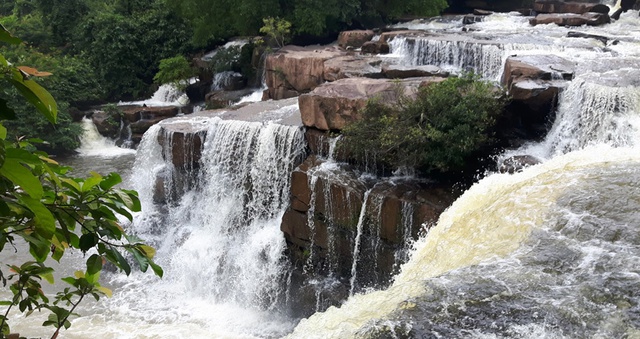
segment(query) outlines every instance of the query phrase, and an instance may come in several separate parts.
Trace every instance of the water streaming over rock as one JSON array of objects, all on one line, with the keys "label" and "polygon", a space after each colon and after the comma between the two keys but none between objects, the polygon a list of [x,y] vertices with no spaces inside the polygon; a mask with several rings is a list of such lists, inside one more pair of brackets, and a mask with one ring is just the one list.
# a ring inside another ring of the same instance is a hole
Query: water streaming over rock
[{"label": "water streaming over rock", "polygon": [[96,126],[90,118],[84,118],[81,122],[83,130],[83,133],[81,137],[81,146],[76,150],[83,156],[91,156],[114,157],[124,154],[136,153],[135,151],[127,148],[121,148],[116,145],[115,141],[101,135],[98,131]]},{"label": "water streaming over rock", "polygon": [[[563,54],[581,64],[590,58],[595,67],[583,66],[576,79],[560,94],[557,119],[545,141],[519,149],[515,153],[541,152],[548,161],[513,175],[503,174],[489,175],[465,192],[440,218],[436,226],[417,242],[409,260],[388,289],[354,296],[339,308],[334,307],[302,320],[289,338],[563,338],[586,337],[607,338],[638,337],[640,333],[639,287],[640,239],[638,235],[640,198],[640,161],[638,125],[638,87],[635,67],[609,70],[590,53]],[[621,57],[636,54],[627,46],[619,49]],[[627,34],[634,35],[638,30],[637,22]]]},{"label": "water streaming over rock", "polygon": [[[412,246],[410,258],[388,289],[365,294],[357,288],[343,306],[303,319],[291,334],[291,338],[492,338],[639,337],[640,320],[640,239],[637,231],[640,206],[640,155],[638,148],[638,98],[636,70],[606,70],[585,68],[561,94],[556,122],[545,141],[517,151],[526,152],[541,149],[548,161],[513,175],[492,174],[473,186],[442,215],[436,226],[412,245],[409,228],[401,235],[406,244],[395,255],[407,258],[406,250]],[[157,259],[167,272],[163,280],[137,273],[130,277],[113,276],[110,284],[117,293],[103,304],[89,304],[83,313],[90,315],[76,320],[65,338],[175,338],[279,337],[291,332],[296,321],[285,314],[291,277],[283,257],[284,240],[278,226],[288,199],[290,172],[304,148],[300,128],[269,123],[228,121],[212,118],[169,122],[189,124],[202,135],[201,162],[179,158],[185,166],[176,166],[173,149],[179,137],[158,124],[147,132],[140,146],[133,177],[146,210],[130,228],[158,247]],[[469,68],[489,78],[497,78],[504,55],[515,50],[484,43],[460,43],[448,47],[434,44],[434,59],[410,62]],[[624,36],[619,44],[589,48],[593,41],[578,41],[569,53],[564,46],[552,48],[579,63],[603,56],[637,58],[637,12],[630,12],[603,32]],[[523,21],[506,14],[475,25],[486,33],[549,31],[546,37],[523,38],[565,43],[566,28],[523,28]],[[343,287],[342,283],[330,278],[315,281],[317,309],[323,304],[320,292]],[[313,189],[326,177],[335,180],[330,163],[322,170],[308,176]],[[313,191],[312,200],[324,200],[325,215],[336,215],[325,206],[331,198],[326,187]],[[402,202],[402,224],[412,225],[412,205]],[[334,250],[342,235],[325,234],[328,252]],[[359,279],[363,261],[346,266],[355,267],[354,280]],[[351,249],[354,257],[365,259],[363,248]],[[321,228],[314,228],[312,238],[320,239]],[[378,206],[369,215],[384,216]],[[370,250],[381,244],[362,242]],[[182,179],[187,174],[194,179],[187,183]],[[580,28],[588,32],[599,32],[594,28]],[[458,24],[445,24],[447,31]],[[628,82],[613,81],[624,76]],[[375,249],[366,257],[375,257]]]},{"label": "water streaming over rock", "polygon": [[[191,187],[184,187],[182,196],[167,207],[164,215],[156,220],[150,220],[159,216],[149,215],[135,226],[135,231],[157,242],[159,261],[164,266],[171,283],[171,288],[181,299],[192,300],[200,299],[216,305],[230,304],[257,312],[273,312],[273,316],[284,313],[283,307],[287,288],[287,264],[283,255],[284,242],[279,229],[280,218],[286,205],[291,171],[304,151],[301,130],[297,127],[268,123],[229,121],[214,119],[199,122],[200,127],[206,126],[201,162],[197,171],[197,183]],[[157,129],[146,134],[139,153],[154,155],[138,159],[135,169],[150,173],[166,170],[167,162],[158,161],[158,146],[146,140],[156,140]],[[152,196],[155,184],[152,176],[144,178],[136,187],[142,195]],[[171,142],[171,138],[164,138],[165,142]]]}]

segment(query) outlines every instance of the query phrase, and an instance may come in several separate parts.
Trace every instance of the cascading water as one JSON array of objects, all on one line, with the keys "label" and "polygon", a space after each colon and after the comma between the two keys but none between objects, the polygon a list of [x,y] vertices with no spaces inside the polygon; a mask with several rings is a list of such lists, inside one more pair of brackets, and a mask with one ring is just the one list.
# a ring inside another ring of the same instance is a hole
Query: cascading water
[{"label": "cascading water", "polygon": [[[139,101],[127,102],[121,102],[117,105],[136,105],[143,106],[141,105],[154,106],[183,106],[187,104],[189,100],[185,93],[172,84],[163,84],[156,91],[151,98]],[[185,82],[190,83],[196,79],[187,79],[189,80],[184,80]]]},{"label": "cascading water", "polygon": [[[636,84],[615,85],[597,80],[608,72],[584,72],[578,75],[560,97],[557,121],[546,141],[530,148],[544,148],[546,162],[513,175],[492,174],[473,186],[442,215],[437,225],[415,243],[410,259],[387,290],[361,295],[359,290],[340,308],[333,308],[301,321],[289,336],[293,338],[490,338],[639,337],[640,243],[637,230],[640,210],[640,157],[637,128],[638,102]],[[116,295],[97,304],[89,303],[64,338],[198,338],[277,337],[290,332],[296,323],[282,312],[282,304],[286,304],[289,278],[282,254],[284,249],[279,219],[286,204],[291,166],[303,151],[301,130],[269,123],[228,121],[215,118],[184,121],[207,133],[202,148],[202,162],[188,170],[197,175],[194,182],[181,187],[177,196],[168,196],[180,181],[172,176],[185,168],[175,168],[166,146],[177,137],[157,125],[151,128],[140,145],[133,176],[146,210],[130,228],[158,247],[157,261],[165,268],[165,279],[136,273],[129,277],[109,276]],[[577,63],[603,56],[637,57],[637,12],[629,12],[604,31],[611,35],[621,33],[626,41],[573,54]],[[550,38],[565,43],[565,28],[545,27],[534,29],[551,31]],[[405,222],[411,224],[409,206],[401,205]],[[341,283],[329,280],[316,282],[338,288]],[[28,317],[22,325],[43,323]],[[489,20],[476,26],[491,31]],[[156,141],[164,132],[165,149]],[[158,199],[158,187],[164,187],[164,199]],[[338,237],[328,238],[329,252]],[[165,181],[158,180],[158,173],[166,173]],[[329,199],[324,190],[316,198]],[[362,265],[358,262],[356,276],[360,277]],[[594,28],[579,28],[588,32],[599,32]],[[486,73],[496,75],[491,65]]]},{"label": "cascading water", "polygon": [[76,150],[83,156],[93,156],[112,157],[135,152],[134,150],[119,148],[121,147],[116,146],[115,140],[112,140],[101,135],[98,131],[96,126],[90,118],[84,118],[81,122],[83,130],[83,133],[81,137],[81,146]]},{"label": "cascading water", "polygon": [[[157,247],[156,261],[165,269],[165,278],[161,280],[148,274],[135,273],[130,277],[112,275],[109,285],[116,291],[113,297],[83,312],[84,317],[74,322],[74,331],[65,337],[129,338],[154,337],[242,338],[279,336],[289,331],[294,324],[287,315],[288,263],[284,255],[285,242],[280,231],[280,221],[287,203],[291,172],[305,152],[301,127],[281,125],[270,122],[247,122],[208,118],[166,121],[151,128],[145,135],[139,147],[132,180],[141,197],[144,213],[136,217],[129,230]],[[172,124],[188,124],[194,129],[194,135],[204,138],[201,150],[201,159],[197,167],[173,165],[179,161],[186,163],[191,159],[175,159],[176,154],[165,150],[177,145],[179,138],[169,132]],[[175,189],[170,186],[182,184],[179,180],[165,180],[180,176],[180,171],[190,172],[198,177],[192,185]],[[94,331],[95,322],[104,324],[99,334]],[[172,195],[181,190],[181,196]]]},{"label": "cascading water", "polygon": [[[527,146],[516,152],[533,154],[540,158],[545,158],[581,149],[590,145],[607,144],[616,147],[635,147],[640,139],[640,89],[637,80],[640,73],[634,69],[610,71],[603,73],[588,73],[573,80],[561,94],[556,121],[544,142]],[[607,81],[614,79],[614,83]]]},{"label": "cascading water", "polygon": [[[638,311],[635,306],[639,297],[636,293],[640,278],[636,271],[640,256],[640,248],[636,230],[639,204],[640,154],[632,149],[590,149],[559,157],[515,175],[493,175],[473,186],[442,215],[437,225],[416,244],[416,250],[388,290],[352,297],[340,309],[334,308],[301,321],[291,338],[465,337],[491,338],[496,337],[559,337],[568,336],[591,337],[597,334],[607,337],[636,333]],[[609,196],[613,191],[622,196],[622,200]]]},{"label": "cascading water", "polygon": [[[637,235],[640,205],[640,161],[638,124],[639,108],[637,76],[625,78],[637,70],[589,70],[581,72],[560,96],[556,121],[545,141],[515,151],[520,154],[539,150],[548,161],[513,175],[495,174],[487,176],[464,193],[440,218],[436,226],[417,242],[409,260],[387,290],[353,296],[339,308],[331,308],[301,321],[289,338],[563,338],[584,337],[607,338],[637,338],[640,334],[640,296],[637,292],[640,285],[640,239]],[[598,63],[598,57],[591,60],[583,53],[573,56],[576,62]],[[634,54],[626,45],[618,50],[627,57]],[[638,31],[637,22],[627,34],[635,36]]]}]

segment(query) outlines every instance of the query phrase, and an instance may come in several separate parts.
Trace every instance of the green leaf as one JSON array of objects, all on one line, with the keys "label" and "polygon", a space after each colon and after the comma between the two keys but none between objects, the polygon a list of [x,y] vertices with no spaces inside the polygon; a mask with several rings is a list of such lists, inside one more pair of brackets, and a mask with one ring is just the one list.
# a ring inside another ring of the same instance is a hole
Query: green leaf
[{"label": "green leaf", "polygon": [[79,183],[72,179],[68,178],[60,178],[60,179],[64,186],[77,192],[81,192],[81,188],[79,184]]},{"label": "green leaf", "polygon": [[105,295],[110,298],[112,297],[112,291],[106,287],[100,286],[96,289]]},{"label": "green leaf", "polygon": [[105,191],[110,189],[116,185],[122,182],[121,176],[117,173],[113,172],[107,175],[108,176],[103,177],[102,182],[100,182],[100,187]]},{"label": "green leaf", "polygon": [[23,205],[34,213],[35,226],[35,230],[37,234],[47,240],[51,238],[55,232],[55,219],[49,210],[38,200],[25,196],[21,196],[19,200]]},{"label": "green leaf", "polygon": [[[4,140],[5,139],[6,139],[7,134],[7,130],[4,126],[0,124],[0,139]],[[2,101],[2,99],[0,99],[0,104]]]},{"label": "green leaf", "polygon": [[160,266],[156,264],[151,260],[149,260],[149,264],[156,275],[161,278],[163,277],[163,270]]},{"label": "green leaf", "polygon": [[134,247],[128,250],[130,251],[128,252],[132,253],[138,264],[140,269],[142,272],[146,272],[149,266],[149,261],[147,257],[136,247]]},{"label": "green leaf", "polygon": [[141,244],[137,246],[137,247],[145,257],[152,260],[156,253],[156,250],[152,247],[147,245]]},{"label": "green leaf", "polygon": [[87,267],[87,274],[92,275],[93,275],[101,271],[102,269],[103,262],[102,261],[102,257],[96,254],[93,254],[88,258],[86,263]]},{"label": "green leaf", "polygon": [[[8,108],[7,101],[3,99],[0,99],[0,120],[12,120],[16,119],[16,115],[14,110],[9,107]],[[6,134],[5,137],[2,137],[3,140],[6,136]]]},{"label": "green leaf", "polygon": [[24,98],[32,104],[52,123],[56,124],[57,114],[57,104],[51,94],[33,80],[26,80],[22,78],[22,74],[16,71],[19,74],[14,74],[14,78],[9,80]]},{"label": "green leaf", "polygon": [[36,155],[29,151],[25,149],[18,148],[12,147],[8,147],[6,150],[6,158],[12,158],[16,159],[20,162],[25,164],[36,165],[41,165],[43,161]]},{"label": "green leaf", "polygon": [[47,259],[50,249],[49,242],[31,238],[27,241],[29,241],[29,250],[31,255],[39,262],[43,262]]},{"label": "green leaf", "polygon": [[82,185],[82,192],[85,193],[89,191],[98,184],[102,181],[102,176],[94,172],[91,177],[90,177],[86,179],[85,180]]},{"label": "green leaf", "polygon": [[124,205],[128,208],[131,209],[134,207],[134,203],[130,196],[125,192],[121,190],[114,190],[114,191],[121,200]]},{"label": "green leaf", "polygon": [[15,45],[19,44],[23,41],[22,40],[18,38],[13,36],[7,31],[5,27],[0,24],[0,41]]},{"label": "green leaf", "polygon": [[81,252],[85,252],[92,248],[97,244],[99,240],[95,233],[88,233],[83,235],[80,238],[79,244]]},{"label": "green leaf", "polygon": [[43,193],[43,189],[41,184],[37,177],[36,177],[15,158],[7,158],[0,169],[0,174],[10,180],[16,185],[19,186],[33,198],[38,199],[42,198]]},{"label": "green leaf", "polygon": [[76,279],[72,277],[64,277],[66,278],[61,278],[61,280],[70,284],[71,285],[75,285],[76,281]]},{"label": "green leaf", "polygon": [[52,273],[50,272],[48,273],[43,273],[39,275],[49,283],[52,284],[54,284],[54,277]]},{"label": "green leaf", "polygon": [[111,248],[108,253],[110,253],[115,257],[118,267],[120,267],[128,276],[131,272],[131,268],[128,262],[127,261],[118,250]]},{"label": "green leaf", "polygon": [[[5,143],[3,139],[0,139],[0,166],[1,168],[4,164],[6,156]],[[1,124],[0,127],[2,127]],[[5,131],[6,133],[6,130]]]}]

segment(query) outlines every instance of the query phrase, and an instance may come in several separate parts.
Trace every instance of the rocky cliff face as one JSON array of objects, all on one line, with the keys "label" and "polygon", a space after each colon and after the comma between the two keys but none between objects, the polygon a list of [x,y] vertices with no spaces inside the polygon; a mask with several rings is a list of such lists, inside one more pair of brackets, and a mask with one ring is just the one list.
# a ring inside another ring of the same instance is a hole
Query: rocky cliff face
[{"label": "rocky cliff face", "polygon": [[[287,255],[293,266],[291,277],[294,308],[303,316],[339,303],[350,294],[371,287],[385,286],[407,256],[412,242],[433,223],[458,195],[450,184],[405,177],[379,178],[349,166],[345,160],[350,159],[345,149],[336,149],[339,131],[360,118],[359,113],[369,99],[376,98],[385,102],[394,102],[401,96],[411,97],[418,89],[451,76],[449,68],[472,69],[483,75],[494,77],[508,90],[512,100],[500,119],[496,136],[512,147],[543,136],[552,118],[558,95],[575,76],[577,65],[565,58],[550,54],[518,54],[526,45],[513,46],[513,41],[466,35],[458,31],[436,33],[412,30],[393,30],[373,39],[372,31],[351,31],[341,34],[338,45],[306,47],[288,46],[267,57],[265,98],[275,100],[238,108],[199,113],[232,119],[252,121],[266,112],[273,112],[271,105],[284,107],[297,106],[295,124],[304,126],[309,155],[291,174],[290,205],[284,214],[280,228],[287,242]],[[200,163],[200,151],[207,134],[193,124],[165,124],[159,142],[165,146],[163,153],[176,169],[172,178],[158,178],[156,203],[166,204],[196,183],[191,176]],[[577,16],[604,16],[602,8],[593,3],[577,4],[540,0],[535,2],[539,12],[575,11]],[[534,1],[458,1],[460,5],[491,10],[511,10],[524,7],[532,9]],[[515,157],[504,164],[503,171],[512,172],[537,160]],[[566,36],[587,39],[608,43],[606,37],[586,36],[575,33]],[[398,53],[399,48],[412,59],[389,58],[379,53]],[[532,21],[571,16],[547,13]],[[468,23],[482,21],[490,13],[476,10],[478,17]],[[163,179],[178,182],[169,193]],[[462,29],[474,30],[471,25]]]},{"label": "rocky cliff face", "polygon": [[314,310],[299,304],[295,308],[303,311],[302,315],[337,304],[351,293],[359,292],[366,288],[381,287],[390,283],[390,278],[399,270],[399,265],[407,260],[412,241],[436,222],[439,215],[456,197],[450,187],[416,179],[400,178],[382,179],[361,177],[358,172],[316,156],[311,156],[292,173],[291,204],[283,218],[281,228],[289,246],[289,255],[294,265],[295,293],[303,304],[313,300]]}]

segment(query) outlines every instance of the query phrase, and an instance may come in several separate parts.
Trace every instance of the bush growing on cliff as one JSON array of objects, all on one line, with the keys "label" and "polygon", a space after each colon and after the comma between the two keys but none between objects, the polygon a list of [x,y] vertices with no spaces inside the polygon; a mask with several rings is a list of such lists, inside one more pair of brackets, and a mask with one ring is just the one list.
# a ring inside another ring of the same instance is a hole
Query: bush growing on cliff
[{"label": "bush growing on cliff", "polygon": [[184,90],[188,85],[188,79],[194,76],[195,72],[186,58],[182,55],[178,55],[173,57],[160,60],[159,65],[159,70],[153,78],[156,83],[163,84],[171,83],[180,90]]},{"label": "bush growing on cliff", "polygon": [[375,99],[370,100],[362,113],[362,120],[349,125],[342,133],[347,137],[345,144],[356,157],[362,159],[373,159],[377,162],[394,168],[409,167],[422,172],[438,171],[447,172],[462,169],[469,158],[492,141],[492,129],[498,116],[506,103],[506,96],[491,83],[482,81],[470,74],[457,78],[452,78],[420,89],[415,100],[403,98],[397,103],[390,105]]}]

